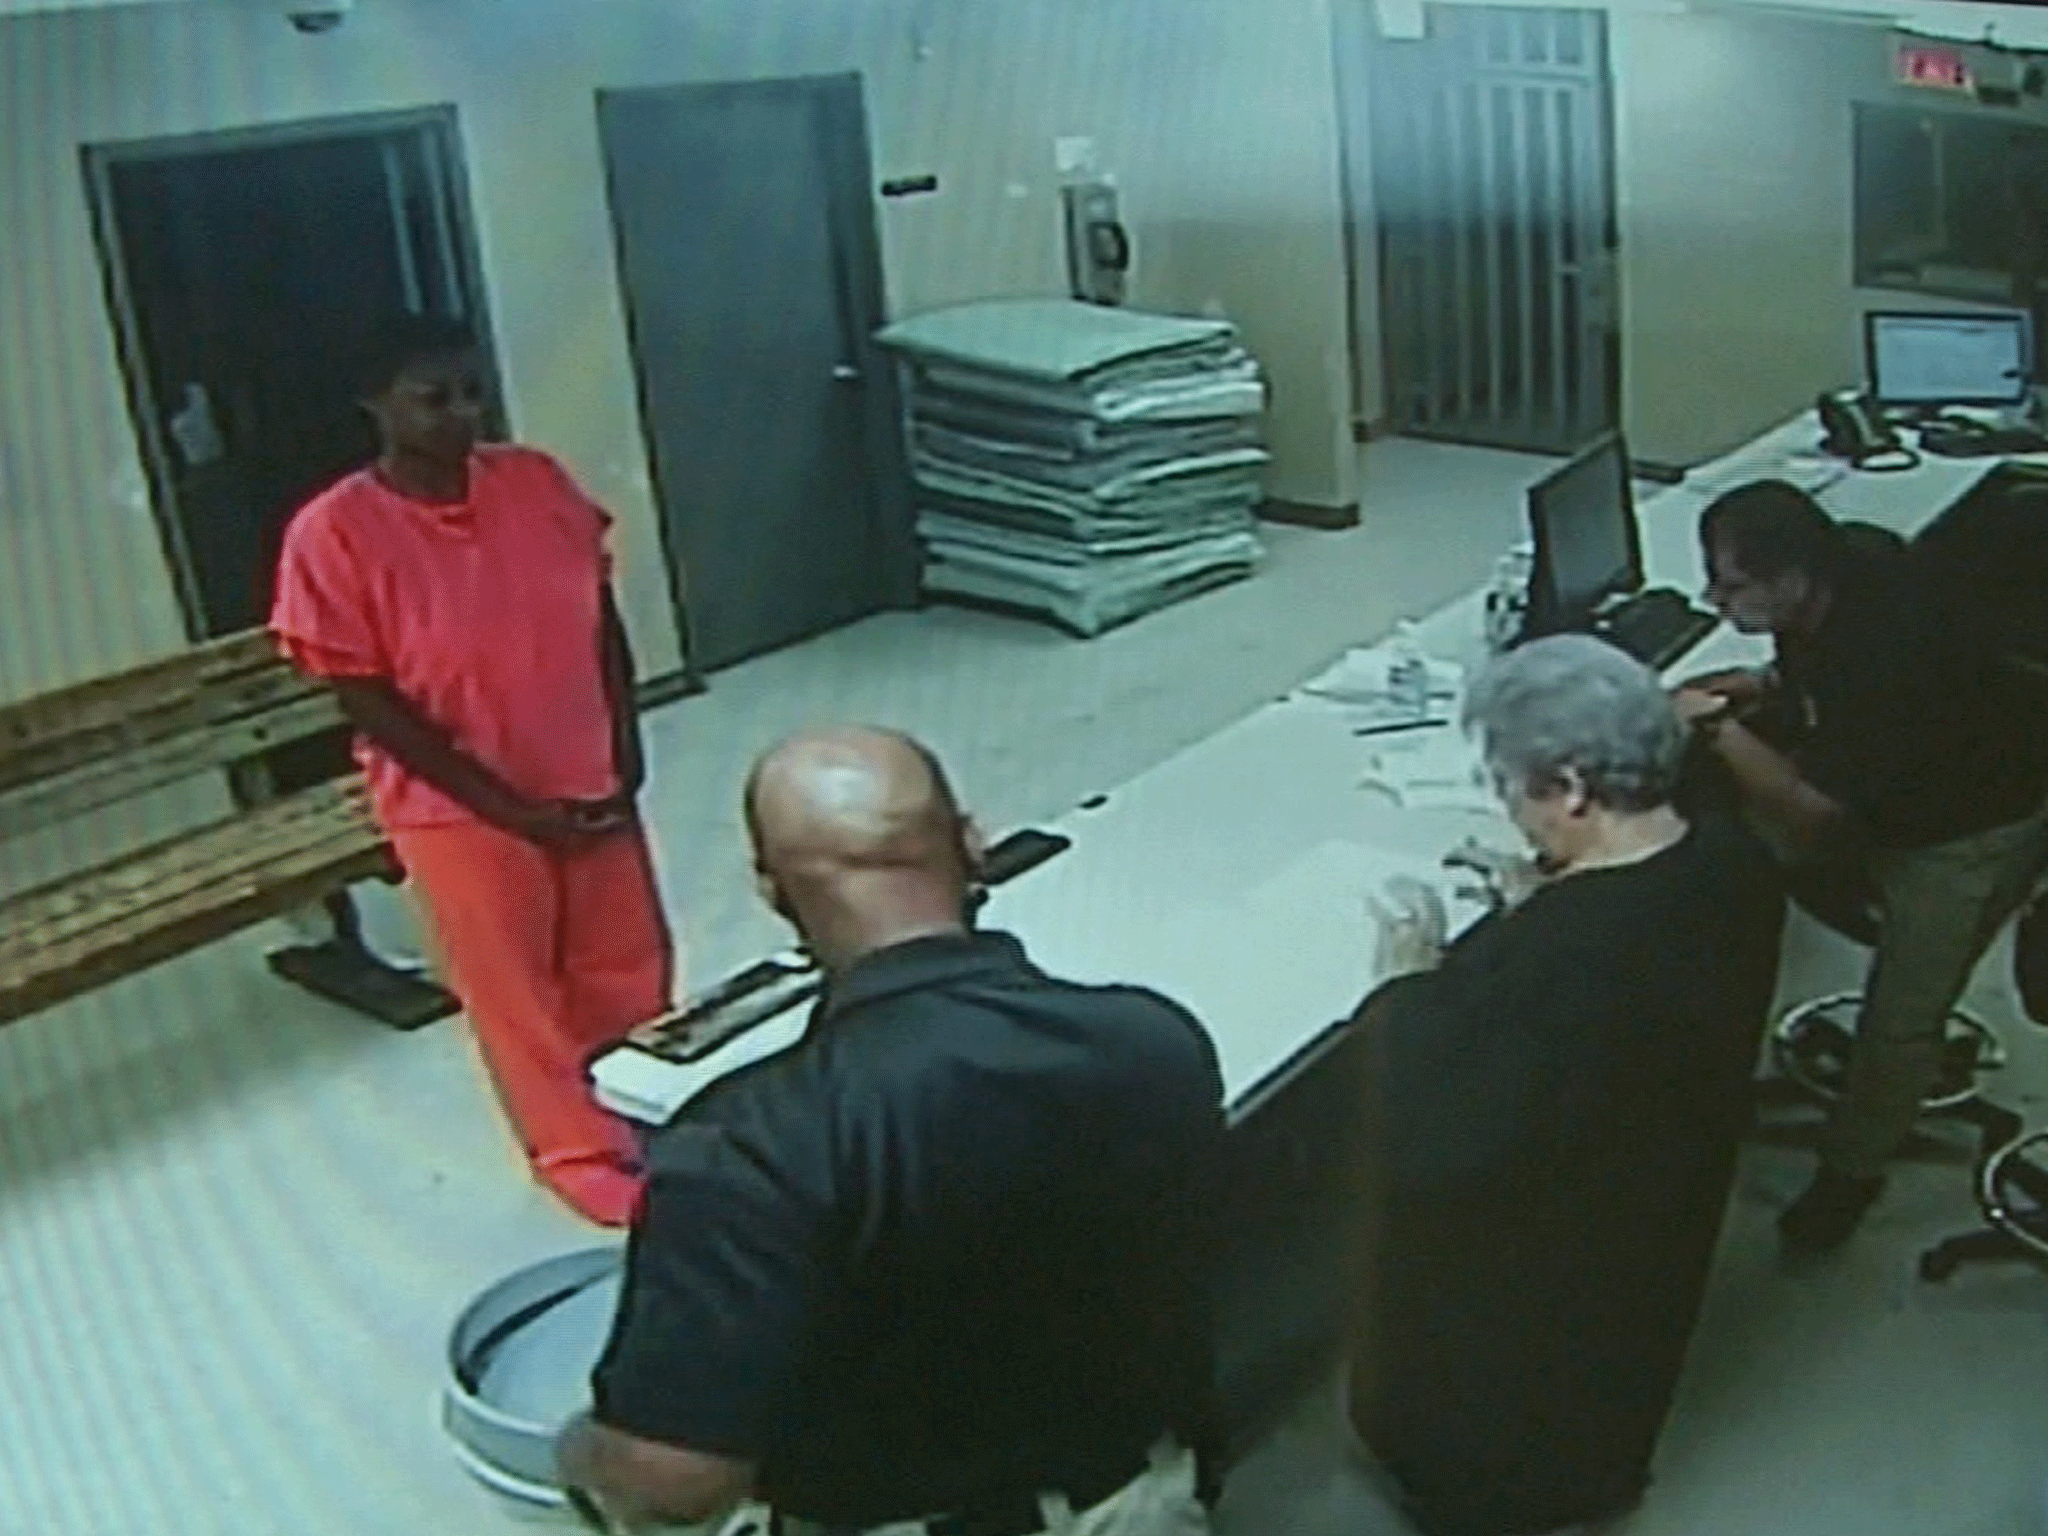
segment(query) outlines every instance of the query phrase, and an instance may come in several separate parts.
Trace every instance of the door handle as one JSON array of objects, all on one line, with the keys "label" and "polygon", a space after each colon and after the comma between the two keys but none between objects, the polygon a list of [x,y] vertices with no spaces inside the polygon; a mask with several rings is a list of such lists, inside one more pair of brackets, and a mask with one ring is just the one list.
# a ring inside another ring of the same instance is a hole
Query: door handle
[{"label": "door handle", "polygon": [[855,384],[861,382],[861,373],[856,365],[849,363],[839,363],[833,367],[831,376],[835,382]]}]

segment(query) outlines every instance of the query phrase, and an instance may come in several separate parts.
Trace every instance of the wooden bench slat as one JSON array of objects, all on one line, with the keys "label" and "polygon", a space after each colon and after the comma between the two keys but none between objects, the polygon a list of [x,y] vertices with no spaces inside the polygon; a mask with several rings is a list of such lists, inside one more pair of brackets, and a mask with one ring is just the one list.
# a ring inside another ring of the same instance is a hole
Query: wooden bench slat
[{"label": "wooden bench slat", "polygon": [[389,853],[367,810],[366,793],[358,782],[322,786],[0,904],[0,1022],[11,1021],[317,899],[341,884],[374,876],[388,866]]},{"label": "wooden bench slat", "polygon": [[280,656],[267,633],[249,632],[177,657],[0,708],[0,838],[7,838],[250,758],[263,751],[341,726],[343,713],[326,685],[301,675]]},{"label": "wooden bench slat", "polygon": [[146,750],[156,743],[184,735],[201,726],[289,706],[307,698],[331,696],[324,685],[295,671],[283,658],[273,657],[222,676],[191,680],[186,690],[174,695],[134,694],[119,715],[108,719],[98,707],[77,715],[48,709],[42,700],[34,700],[41,718],[28,724],[17,721],[8,737],[0,741],[0,790],[52,776],[111,753]]},{"label": "wooden bench slat", "polygon": [[0,961],[89,931],[93,924],[127,923],[163,901],[174,899],[220,872],[232,872],[249,862],[276,858],[293,847],[342,835],[377,838],[359,782],[336,780],[162,840],[150,846],[0,900]]},{"label": "wooden bench slat", "polygon": [[378,875],[387,855],[379,848],[365,853],[337,854],[331,862],[286,879],[273,875],[260,888],[242,893],[232,901],[200,905],[189,920],[174,926],[138,928],[121,935],[118,943],[75,951],[62,965],[53,960],[33,970],[13,971],[0,968],[0,1025],[12,1023],[230,935],[263,919],[307,906],[340,887]]},{"label": "wooden bench slat", "polygon": [[0,763],[0,840],[17,836],[169,786],[342,724],[343,714],[333,696],[322,689],[286,703],[236,717],[203,722],[138,752],[113,748],[98,756],[68,749],[64,755],[77,761],[53,773],[8,772],[11,765]]},{"label": "wooden bench slat", "polygon": [[160,706],[232,683],[237,677],[282,666],[274,641],[265,631],[253,630],[211,641],[168,657],[0,706],[0,757],[7,757],[47,737],[119,723],[137,710]]}]

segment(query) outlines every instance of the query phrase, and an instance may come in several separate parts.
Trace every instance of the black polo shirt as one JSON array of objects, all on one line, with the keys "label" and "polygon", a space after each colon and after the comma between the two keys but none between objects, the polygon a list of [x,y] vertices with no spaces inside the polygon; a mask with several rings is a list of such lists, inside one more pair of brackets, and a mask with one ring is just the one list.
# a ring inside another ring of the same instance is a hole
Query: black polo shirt
[{"label": "black polo shirt", "polygon": [[789,1515],[859,1525],[957,1512],[1101,1470],[1105,1455],[1136,1460],[1158,1435],[1197,1410],[1209,1378],[1201,1266],[1193,1261],[1203,1181],[1222,1138],[1221,1080],[1211,1041],[1186,1010],[1144,989],[1063,984],[1036,969],[1013,937],[987,932],[917,939],[864,957],[832,980],[797,1048],[719,1082],[652,1139],[646,1207],[630,1239],[620,1313],[594,1379],[597,1418],[629,1433],[757,1463],[762,1492]]},{"label": "black polo shirt", "polygon": [[1930,846],[2019,821],[2039,809],[2048,793],[2048,754],[2012,677],[1965,625],[1946,621],[1909,554],[1856,555],[1843,570],[1817,634],[1801,639],[1780,637],[1777,663],[1807,729],[1796,755],[1803,777],[1859,817],[1879,843],[1897,847]]}]

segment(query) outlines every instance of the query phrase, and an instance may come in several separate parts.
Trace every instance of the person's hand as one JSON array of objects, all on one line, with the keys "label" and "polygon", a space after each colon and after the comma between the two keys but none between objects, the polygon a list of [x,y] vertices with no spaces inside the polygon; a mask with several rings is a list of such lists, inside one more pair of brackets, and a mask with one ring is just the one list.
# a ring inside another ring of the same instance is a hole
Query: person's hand
[{"label": "person's hand", "polygon": [[1483,897],[1496,911],[1510,910],[1518,906],[1545,881],[1546,875],[1539,863],[1528,854],[1507,852],[1481,844],[1470,837],[1444,857],[1446,868],[1468,871],[1477,876]]},{"label": "person's hand", "polygon": [[1681,723],[1690,728],[1727,715],[1732,707],[1731,700],[1724,695],[1691,685],[1679,687],[1673,695],[1673,704]]},{"label": "person's hand", "polygon": [[1377,898],[1369,898],[1368,906],[1377,926],[1376,969],[1383,979],[1431,969],[1439,962],[1447,939],[1448,922],[1443,903],[1434,888],[1410,877],[1394,877]]},{"label": "person's hand", "polygon": [[1740,708],[1757,702],[1769,691],[1771,684],[1768,670],[1753,668],[1729,668],[1705,674],[1688,680],[1680,687],[1680,692],[1703,692],[1717,696],[1733,707]]}]

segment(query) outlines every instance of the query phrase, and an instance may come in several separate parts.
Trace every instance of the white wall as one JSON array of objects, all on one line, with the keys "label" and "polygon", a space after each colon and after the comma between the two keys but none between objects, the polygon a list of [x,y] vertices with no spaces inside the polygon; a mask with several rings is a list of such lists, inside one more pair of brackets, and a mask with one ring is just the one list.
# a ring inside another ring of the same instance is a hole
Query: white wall
[{"label": "white wall", "polygon": [[[1863,375],[1861,316],[1868,308],[1953,309],[1977,306],[1909,293],[1860,289],[1854,284],[1853,121],[1857,101],[1944,110],[1986,110],[1891,82],[1892,29],[1877,21],[1755,13],[1733,6],[1717,13],[1657,14],[1621,7],[1613,16],[1624,345],[1624,417],[1635,451],[1647,458],[1686,464],[1725,450],[1812,401],[1819,391],[1859,383]],[[2009,29],[2038,20],[2012,7],[1979,7]],[[2034,103],[1998,118],[2041,126],[2048,111]]]},{"label": "white wall", "polygon": [[[896,313],[996,293],[1057,292],[1064,284],[1052,139],[1086,134],[1121,185],[1138,252],[1132,302],[1167,309],[1222,308],[1241,322],[1274,384],[1272,495],[1333,506],[1357,499],[1349,419],[1381,414],[1377,304],[1362,107],[1340,128],[1332,30],[1359,28],[1370,0],[537,0],[362,0],[344,27],[322,38],[296,35],[267,0],[191,0],[0,19],[0,221],[11,241],[0,289],[0,696],[18,697],[177,646],[181,634],[123,399],[77,163],[80,143],[445,102],[456,103],[513,418],[522,435],[564,454],[620,516],[626,615],[650,671],[670,669],[679,655],[640,438],[603,196],[592,95],[599,86],[855,70],[866,73],[877,177],[934,171],[942,191],[879,206],[888,290]],[[1850,102],[1888,91],[1882,25],[1731,7],[1688,11],[1615,0],[1613,11],[1626,422],[1643,456],[1688,462],[1726,447],[1859,372],[1856,315],[1870,297],[1850,288]],[[1340,180],[1347,157],[1358,195],[1348,264]]]},{"label": "white wall", "polygon": [[1851,308],[1851,83],[1864,77],[1862,53],[1884,47],[1882,29],[1783,18],[1621,13],[1611,17],[1616,94],[1615,124],[1623,318],[1624,423],[1639,456],[1685,464],[1724,449],[1810,402],[1820,389],[1852,381],[1857,366]]},{"label": "white wall", "polygon": [[457,104],[490,302],[517,432],[564,455],[619,517],[625,612],[648,671],[672,669],[679,655],[645,467],[606,215],[592,95],[601,86],[864,70],[878,177],[935,171],[941,193],[882,205],[880,218],[891,307],[896,313],[993,294],[1063,290],[1053,137],[1088,134],[1121,184],[1138,252],[1132,302],[1162,308],[1219,307],[1238,320],[1273,380],[1274,496],[1334,505],[1355,499],[1328,0],[363,0],[340,30],[305,38],[256,0],[195,1],[0,19],[0,224],[10,239],[0,294],[0,699],[19,697],[175,648],[183,639],[125,405],[81,184],[80,144],[446,102]]}]

